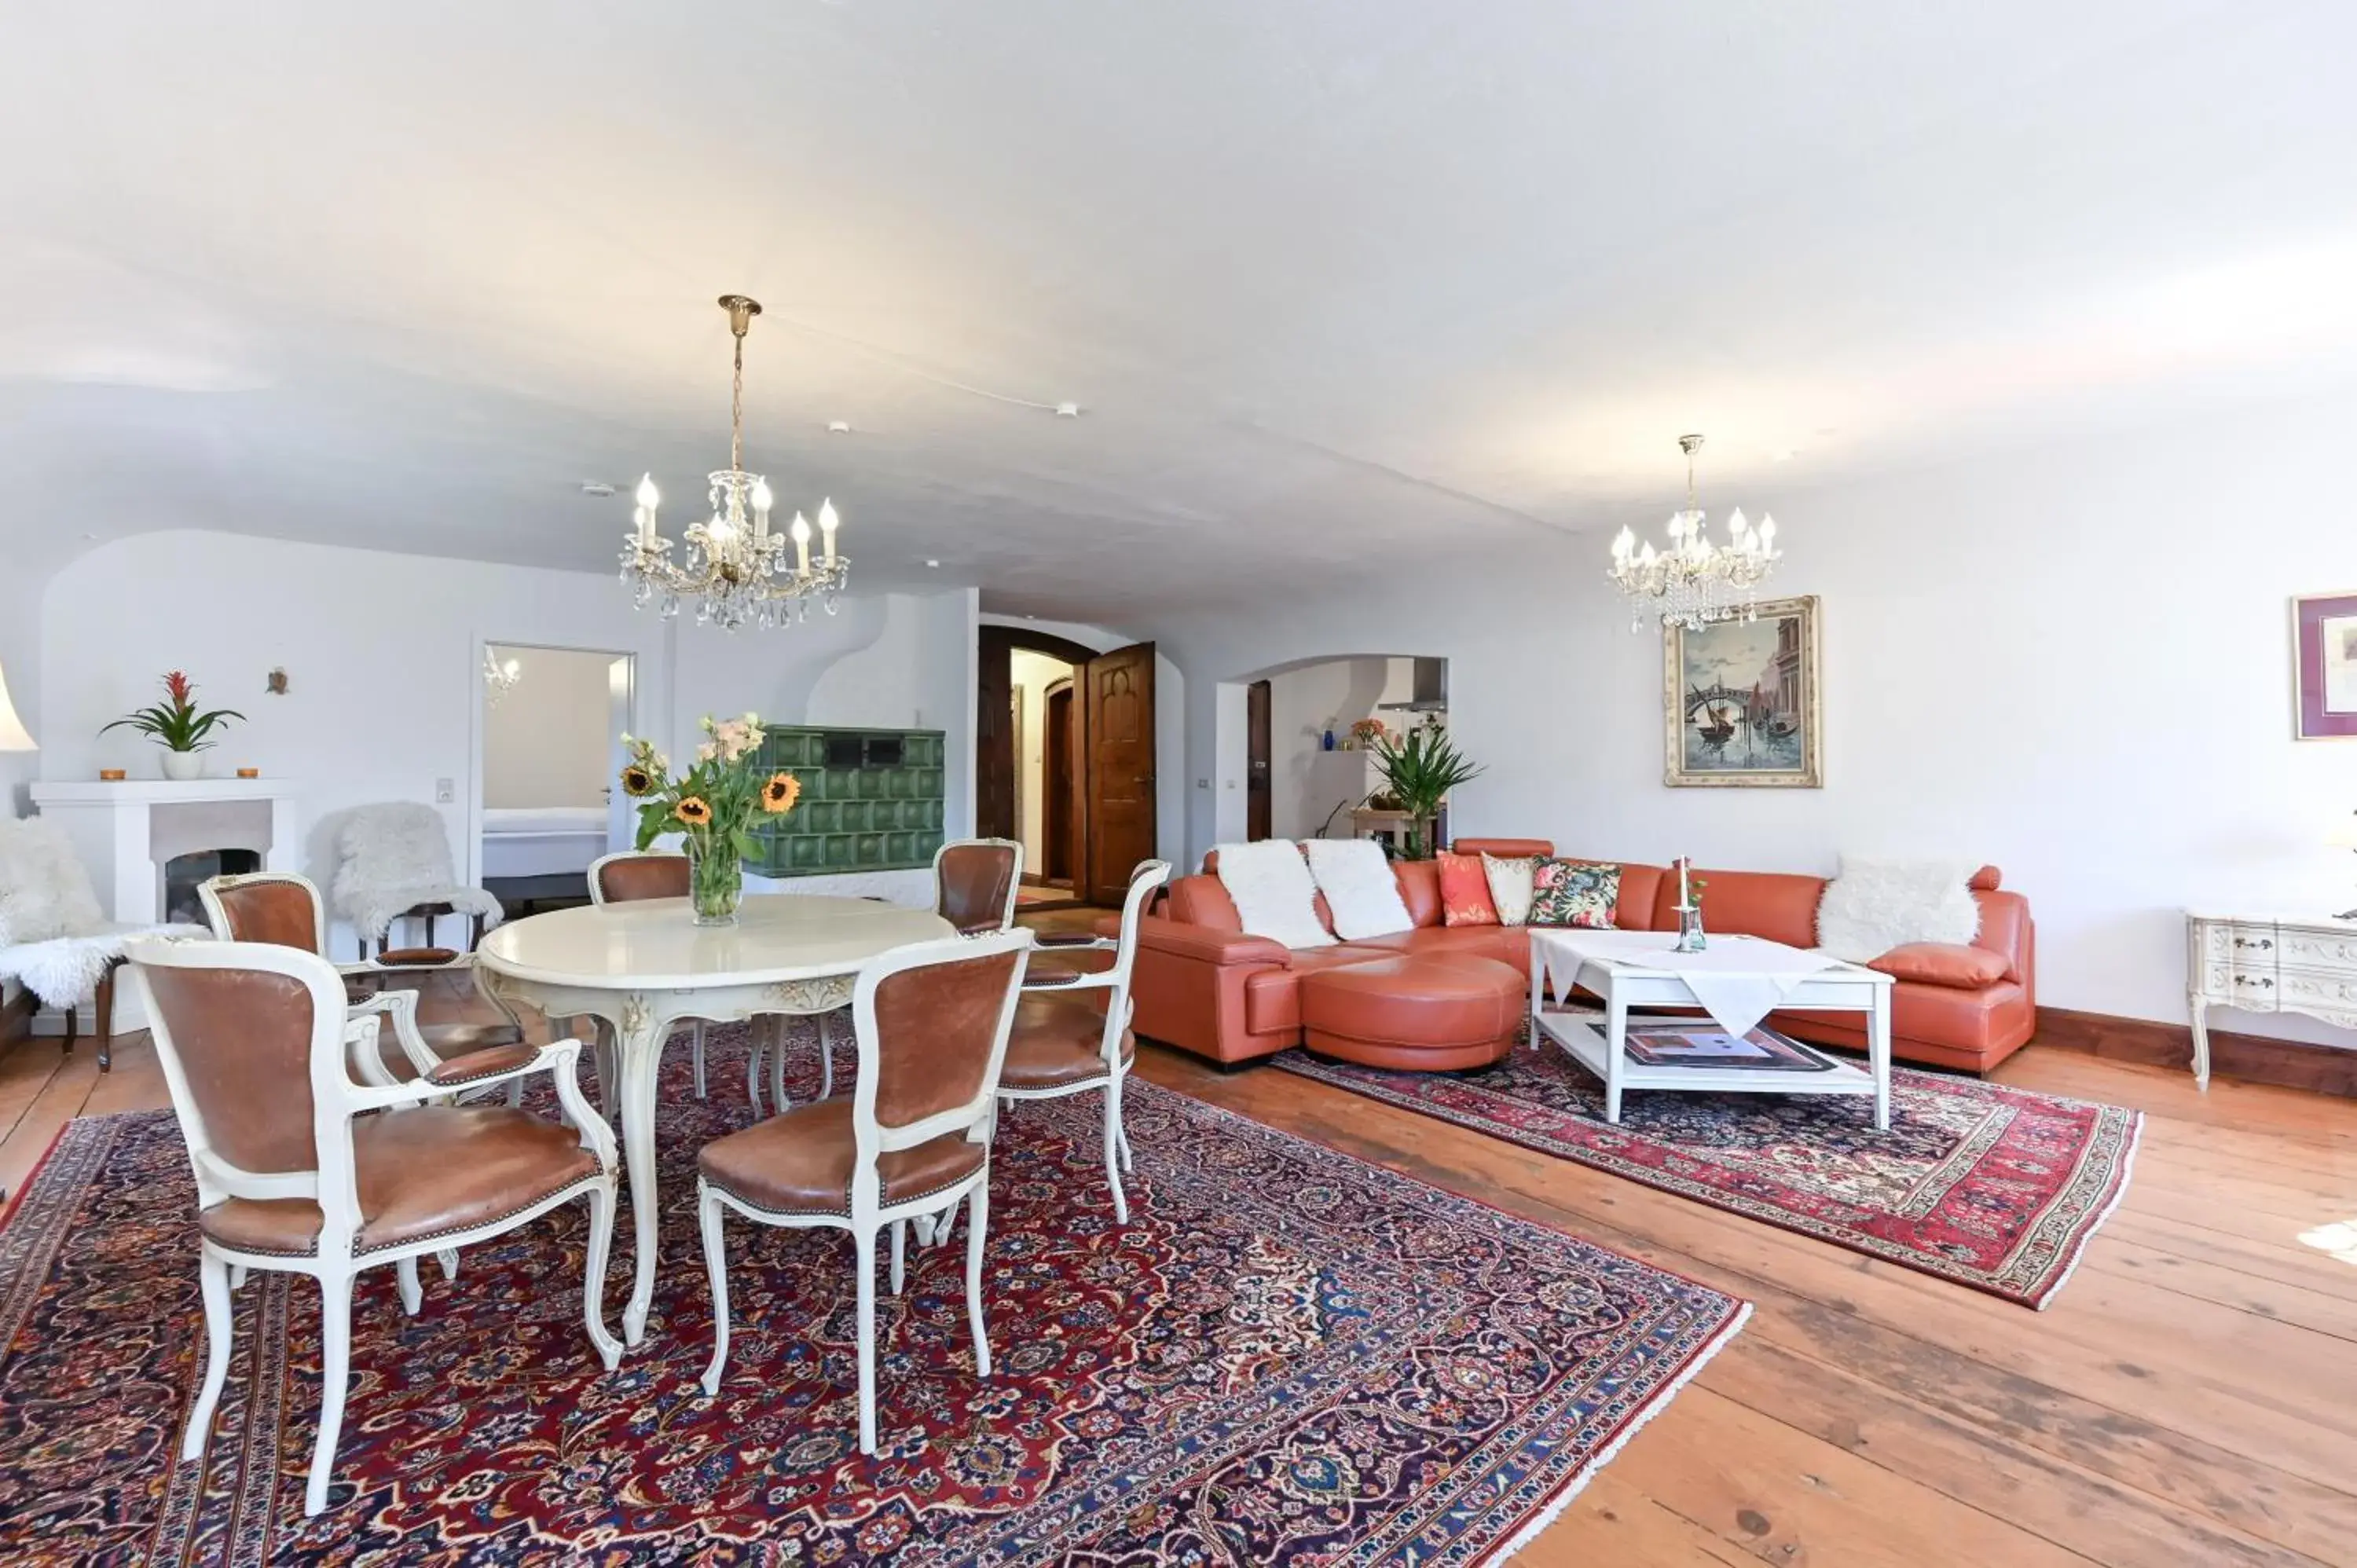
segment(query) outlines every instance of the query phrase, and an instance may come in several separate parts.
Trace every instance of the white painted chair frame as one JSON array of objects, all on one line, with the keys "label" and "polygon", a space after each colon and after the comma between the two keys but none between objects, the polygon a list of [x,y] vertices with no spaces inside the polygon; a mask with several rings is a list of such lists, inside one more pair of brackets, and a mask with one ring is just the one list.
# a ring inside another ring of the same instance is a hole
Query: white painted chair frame
[{"label": "white painted chair frame", "polygon": [[[594,1037],[601,1112],[612,1117],[618,1098],[619,1072],[619,1048],[609,1027],[598,1023]],[[608,904],[600,873],[608,865],[621,861],[664,857],[685,861],[687,857],[680,852],[651,850],[613,852],[592,862],[586,874],[591,905],[601,908]],[[707,1098],[705,1056],[706,1020],[692,1020],[692,1061],[694,1098],[701,1101]],[[760,1110],[758,1090],[748,1082],[756,1112]],[[748,1071],[748,1080],[757,1080],[759,1061]]]},{"label": "white painted chair frame", "polygon": [[1065,944],[1043,950],[1053,952],[1110,949],[1117,954],[1110,968],[1033,987],[1036,994],[1052,994],[1101,989],[1109,991],[1102,1045],[1103,1075],[1049,1088],[1000,1090],[1001,1103],[1052,1099],[1098,1090],[1104,1092],[1105,1166],[1117,1221],[1125,1224],[1129,1215],[1120,1171],[1135,1166],[1121,1114],[1121,1092],[1130,1065],[1123,1060],[1121,1043],[1129,1029],[1134,1013],[1131,986],[1144,908],[1155,891],[1168,882],[1173,871],[1170,863],[1156,860],[1140,863],[1134,870],[1125,899],[1119,935],[1114,939],[1096,938],[1087,944]]},{"label": "white painted chair frame", "polygon": [[[578,1042],[568,1037],[542,1047],[530,1064],[471,1080],[480,1086],[549,1072],[567,1117],[597,1160],[597,1169],[523,1209],[482,1225],[354,1256],[353,1241],[361,1221],[352,1137],[353,1118],[370,1112],[395,1112],[447,1094],[431,1083],[356,1085],[345,1068],[352,1050],[375,1039],[378,1020],[347,1005],[342,974],[324,959],[285,945],[151,939],[133,942],[127,970],[150,1024],[153,1040],[194,1169],[200,1208],[226,1198],[306,1198],[318,1204],[323,1219],[315,1251],[303,1256],[248,1251],[201,1240],[200,1273],[208,1336],[205,1378],[181,1447],[183,1462],[201,1456],[228,1370],[233,1324],[231,1292],[251,1269],[300,1273],[317,1279],[321,1294],[323,1375],[319,1423],[305,1498],[307,1516],[324,1509],[349,1383],[351,1300],[356,1275],[366,1266],[394,1265],[405,1312],[419,1311],[418,1256],[475,1244],[516,1229],[563,1203],[587,1195],[591,1206],[584,1287],[584,1317],[589,1337],[608,1370],[616,1368],[622,1348],[602,1320],[603,1286],[617,1208],[617,1165],[613,1133],[582,1096],[576,1081]],[[176,968],[261,971],[294,978],[309,991],[313,1010],[310,1063],[317,1168],[308,1172],[256,1175],[216,1156],[164,1015],[147,986],[144,965]]]},{"label": "white painted chair frame", "polygon": [[[887,1227],[894,1230],[895,1292],[904,1225],[912,1219],[950,1216],[962,1200],[968,1206],[965,1297],[979,1377],[990,1376],[990,1356],[981,1297],[982,1265],[987,1233],[989,1157],[997,1088],[1032,939],[1029,930],[1016,930],[906,945],[869,961],[858,972],[852,1007],[859,1061],[852,1099],[856,1154],[847,1214],[776,1213],[754,1207],[698,1177],[698,1217],[713,1300],[716,1346],[702,1383],[707,1395],[716,1395],[729,1347],[729,1318],[723,1218],[728,1208],[766,1225],[792,1228],[833,1228],[849,1230],[856,1250],[858,1393],[861,1452],[877,1452],[875,1298],[877,1238]],[[874,1000],[879,982],[909,969],[1009,952],[1018,953],[983,1079],[972,1101],[898,1128],[885,1128],[877,1120],[875,1102],[881,1058]],[[984,1162],[971,1176],[917,1199],[888,1207],[882,1202],[877,1165],[879,1155],[957,1133],[985,1145]]]}]

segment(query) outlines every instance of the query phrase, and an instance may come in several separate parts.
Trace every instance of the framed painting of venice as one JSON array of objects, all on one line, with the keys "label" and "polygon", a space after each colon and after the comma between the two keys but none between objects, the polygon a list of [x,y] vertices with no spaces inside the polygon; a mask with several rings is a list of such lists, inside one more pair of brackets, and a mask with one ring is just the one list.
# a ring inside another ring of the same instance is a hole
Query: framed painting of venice
[{"label": "framed painting of venice", "polygon": [[1822,788],[1822,715],[1819,691],[1819,601],[1814,596],[1760,602],[1755,619],[1721,621],[1695,629],[1664,628],[1665,785],[1674,786]]},{"label": "framed painting of venice", "polygon": [[2357,593],[2294,598],[2292,607],[2295,687],[2296,736],[2300,739],[2357,738]]}]

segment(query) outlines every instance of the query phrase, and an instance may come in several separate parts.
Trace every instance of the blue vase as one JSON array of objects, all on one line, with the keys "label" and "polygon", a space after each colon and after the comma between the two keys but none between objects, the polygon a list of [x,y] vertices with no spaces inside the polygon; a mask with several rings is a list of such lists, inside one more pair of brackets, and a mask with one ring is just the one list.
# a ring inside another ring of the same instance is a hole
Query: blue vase
[{"label": "blue vase", "polygon": [[1331,729],[1328,728],[1323,734],[1322,740],[1322,749],[1329,752],[1336,749],[1336,738]]}]

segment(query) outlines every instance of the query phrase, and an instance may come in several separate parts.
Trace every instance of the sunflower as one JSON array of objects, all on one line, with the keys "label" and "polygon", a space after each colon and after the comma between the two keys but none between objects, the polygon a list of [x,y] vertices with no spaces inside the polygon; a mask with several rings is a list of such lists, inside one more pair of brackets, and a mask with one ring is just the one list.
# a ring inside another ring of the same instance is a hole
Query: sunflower
[{"label": "sunflower", "polygon": [[683,798],[675,808],[674,814],[680,822],[693,827],[699,827],[711,822],[713,813],[709,805],[702,797],[691,795]]},{"label": "sunflower", "polygon": [[619,781],[626,794],[634,798],[641,798],[653,792],[656,784],[648,768],[634,763],[624,768],[619,774]]},{"label": "sunflower", "polygon": [[792,773],[780,771],[770,776],[761,787],[760,803],[764,811],[773,814],[781,814],[791,811],[798,800],[802,786]]}]

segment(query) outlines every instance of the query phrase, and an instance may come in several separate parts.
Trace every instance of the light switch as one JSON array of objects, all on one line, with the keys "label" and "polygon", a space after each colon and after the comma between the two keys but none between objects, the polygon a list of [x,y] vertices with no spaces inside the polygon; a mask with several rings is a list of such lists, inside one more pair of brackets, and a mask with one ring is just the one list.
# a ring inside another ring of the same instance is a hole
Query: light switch
[{"label": "light switch", "polygon": [[455,802],[455,781],[446,777],[436,780],[436,801],[440,804],[448,804]]}]

